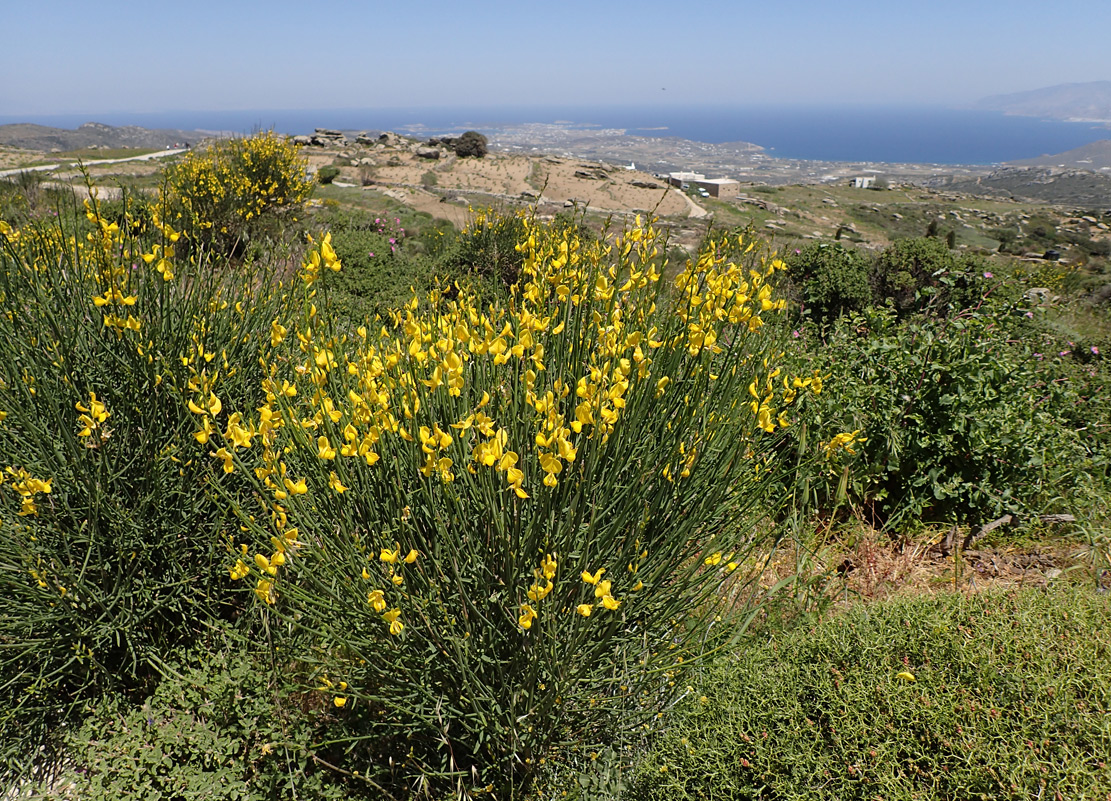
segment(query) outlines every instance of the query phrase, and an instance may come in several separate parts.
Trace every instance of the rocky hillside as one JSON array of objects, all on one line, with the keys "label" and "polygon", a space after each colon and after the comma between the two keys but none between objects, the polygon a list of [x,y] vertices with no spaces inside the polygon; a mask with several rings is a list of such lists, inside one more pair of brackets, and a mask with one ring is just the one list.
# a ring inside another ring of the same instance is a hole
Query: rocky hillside
[{"label": "rocky hillside", "polygon": [[1006,167],[982,176],[968,178],[945,176],[923,183],[929,186],[975,195],[996,196],[1091,209],[1111,209],[1111,176],[1086,170],[1051,167]]},{"label": "rocky hillside", "polygon": [[1111,170],[1111,139],[1105,139],[1058,154],[1042,156],[1037,158],[1010,162],[1008,166],[1030,166],[1070,168],[1092,170]]},{"label": "rocky hillside", "polygon": [[345,191],[364,190],[382,193],[418,210],[462,224],[468,219],[467,207],[504,203],[537,204],[545,214],[556,209],[576,207],[602,213],[653,212],[662,217],[702,217],[707,213],[695,201],[652,174],[599,161],[570,157],[491,152],[483,158],[460,158],[444,138],[417,139],[386,132],[379,134],[366,132],[350,138],[341,132],[318,129],[313,136],[295,137],[312,170],[335,168],[333,186]]},{"label": "rocky hillside", "polygon": [[73,130],[57,128],[27,123],[0,125],[0,145],[47,152],[61,152],[92,148],[112,149],[121,148],[164,148],[188,142],[197,142],[202,136],[199,132],[168,129],[153,130],[134,126],[116,127],[90,121]]}]

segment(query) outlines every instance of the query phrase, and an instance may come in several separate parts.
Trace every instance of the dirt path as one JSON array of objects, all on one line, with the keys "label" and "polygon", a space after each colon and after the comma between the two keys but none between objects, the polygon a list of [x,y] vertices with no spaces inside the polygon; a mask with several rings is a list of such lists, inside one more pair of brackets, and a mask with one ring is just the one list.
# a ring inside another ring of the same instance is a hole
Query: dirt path
[{"label": "dirt path", "polygon": [[[147,161],[187,152],[188,148],[177,148],[135,156],[115,159],[99,159],[80,161],[86,166],[93,166],[138,161]],[[0,178],[16,175],[25,172],[35,172],[52,171],[64,167],[73,167],[77,162],[61,163],[11,169],[0,171]]]}]

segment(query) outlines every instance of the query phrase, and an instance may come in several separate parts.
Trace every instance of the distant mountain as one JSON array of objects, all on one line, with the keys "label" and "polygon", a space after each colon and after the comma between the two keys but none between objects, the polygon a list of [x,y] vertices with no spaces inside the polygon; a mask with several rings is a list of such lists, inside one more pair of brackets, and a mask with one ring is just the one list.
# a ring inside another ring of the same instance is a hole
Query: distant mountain
[{"label": "distant mountain", "polygon": [[0,125],[0,145],[43,151],[66,151],[93,147],[106,148],[162,148],[185,142],[196,142],[203,136],[198,132],[167,129],[152,130],[134,126],[116,127],[90,121],[73,130],[56,128],[27,123]]},{"label": "distant mountain", "polygon": [[1095,82],[1063,84],[1024,92],[987,97],[977,102],[976,107],[984,110],[999,111],[1013,115],[1042,117],[1051,119],[1111,121],[1111,81],[1097,81]]},{"label": "distant mountain", "polygon": [[1091,170],[1111,170],[1111,139],[1097,141],[1081,147],[1057,154],[1010,162],[1008,164],[1014,166],[1049,167],[1060,167]]}]

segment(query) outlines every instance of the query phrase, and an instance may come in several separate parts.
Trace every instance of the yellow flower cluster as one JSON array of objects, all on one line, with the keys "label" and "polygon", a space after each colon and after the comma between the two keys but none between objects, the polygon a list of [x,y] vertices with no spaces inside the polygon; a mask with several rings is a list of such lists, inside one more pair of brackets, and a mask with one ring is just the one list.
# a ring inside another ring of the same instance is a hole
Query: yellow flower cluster
[{"label": "yellow flower cluster", "polygon": [[256,219],[274,209],[296,205],[309,197],[313,183],[307,178],[307,165],[290,141],[270,131],[249,137],[219,141],[204,151],[190,152],[169,173],[168,200],[185,224],[223,234],[236,235],[229,227]]},{"label": "yellow flower cluster", "polygon": [[37,516],[36,496],[42,494],[48,494],[52,492],[52,485],[53,479],[41,479],[33,477],[28,471],[21,467],[6,467],[4,474],[0,474],[0,485],[10,478],[12,489],[21,497],[21,508],[19,514],[23,516]]},{"label": "yellow flower cluster", "polygon": [[832,458],[839,450],[843,450],[850,455],[855,454],[853,444],[864,443],[867,439],[859,437],[860,429],[849,432],[845,432],[835,435],[829,442],[824,444],[825,455],[827,459]]},{"label": "yellow flower cluster", "polygon": [[[774,259],[754,260],[760,269],[745,269],[725,257],[746,250],[735,238],[717,242],[679,274],[672,293],[661,292],[661,232],[640,218],[612,241],[584,241],[569,231],[545,228],[528,219],[522,221],[521,275],[506,301],[484,303],[459,287],[414,298],[373,331],[362,325],[348,336],[327,332],[308,299],[300,320],[274,320],[267,334],[272,353],[263,357],[265,403],[257,411],[236,411],[222,431],[213,424],[221,405],[208,384],[198,380],[190,409],[205,421],[196,438],[233,473],[240,454],[252,448],[253,476],[273,507],[302,519],[324,502],[323,490],[336,497],[382,470],[406,483],[412,476],[450,493],[465,469],[469,493],[474,481],[507,493],[514,504],[580,481],[582,448],[604,449],[633,403],[661,403],[686,379],[673,366],[682,360],[701,359],[699,370],[716,380],[715,365],[735,338],[760,329],[764,314],[781,310],[783,303],[772,298],[768,278],[782,266]],[[819,391],[820,377],[774,383],[781,373],[766,359],[762,365],[733,362],[731,368],[761,375],[752,385],[755,407],[745,426],[768,431],[788,423],[785,411],[800,390]],[[734,422],[707,412],[704,430],[692,441],[678,443],[677,462],[664,473],[672,482],[689,477],[715,430]],[[541,565],[516,618],[520,627],[529,630],[552,587],[557,562],[550,554]],[[327,236],[317,241],[302,263],[301,283],[309,292],[323,268],[341,268]],[[622,605],[602,571],[595,575],[593,599],[577,607],[581,615]],[[371,590],[367,599],[395,635],[402,630],[399,607],[390,608],[383,590]],[[703,414],[703,393],[685,390],[675,400],[692,418]],[[380,562],[401,567],[400,551],[385,545]],[[266,574],[260,597],[274,601],[273,574]],[[662,353],[671,371],[653,374]],[[385,577],[396,586],[403,578],[395,571]]]},{"label": "yellow flower cluster", "polygon": [[[606,568],[600,568],[592,574],[588,571],[583,571],[581,577],[584,583],[594,586],[594,595],[601,603],[604,608],[613,612],[621,606],[621,602],[612,596],[612,581],[601,577],[606,573]],[[589,617],[593,612],[595,604],[589,603],[581,603],[576,608],[577,613],[584,617]]]},{"label": "yellow flower cluster", "polygon": [[[533,570],[534,582],[526,594],[531,602],[539,604],[549,595],[554,588],[554,581],[558,565],[556,557],[549,553],[542,558],[539,566]],[[526,602],[520,605],[520,614],[518,618],[518,624],[522,629],[527,630],[531,627],[534,620],[538,617],[538,613],[531,604]]]},{"label": "yellow flower cluster", "polygon": [[[331,233],[329,232],[323,238],[318,248],[310,250],[305,261],[302,265],[301,277],[306,286],[310,287],[319,277],[322,267],[338,272],[343,267],[331,244]],[[308,238],[310,245],[316,245],[310,234]]]},{"label": "yellow flower cluster", "polygon": [[[110,415],[104,403],[97,400],[95,392],[90,391],[90,398],[88,406],[80,402],[75,403],[76,410],[82,413],[78,416],[78,422],[81,427],[78,432],[79,437],[92,439],[95,433],[97,441],[106,439],[109,433],[101,424],[105,422]],[[90,447],[95,447],[95,442],[89,442]]]}]

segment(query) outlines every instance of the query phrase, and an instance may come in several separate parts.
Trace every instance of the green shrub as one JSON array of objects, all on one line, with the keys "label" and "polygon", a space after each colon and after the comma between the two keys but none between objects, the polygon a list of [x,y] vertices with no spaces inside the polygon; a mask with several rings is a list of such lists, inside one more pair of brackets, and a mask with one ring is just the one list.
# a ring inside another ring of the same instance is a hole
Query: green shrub
[{"label": "green shrub", "polygon": [[1111,658],[1111,609],[1103,598],[1081,590],[1058,587],[1017,593],[907,598],[855,608],[815,627],[755,642],[709,669],[667,721],[668,733],[638,765],[629,797],[675,801],[696,799],[802,798],[870,801],[877,798],[960,799],[1027,799],[1042,796],[1099,801],[1111,794],[1111,762],[1107,759],[1111,684],[1102,668]]},{"label": "green shrub", "polygon": [[900,315],[923,312],[941,316],[967,308],[979,301],[983,291],[984,263],[976,256],[957,256],[942,240],[924,237],[897,240],[878,256],[872,268],[871,281],[873,294],[879,304],[889,300]]},{"label": "green shrub", "polygon": [[794,435],[828,443],[840,432],[857,431],[856,456],[847,470],[836,456],[813,486],[817,506],[827,509],[842,496],[867,512],[875,522],[893,525],[915,520],[972,524],[988,522],[1006,512],[1041,511],[1057,491],[1083,472],[1086,461],[1075,430],[1061,423],[1063,405],[1062,388],[1044,373],[1030,346],[1011,339],[1005,323],[1007,310],[994,308],[938,321],[920,317],[900,324],[892,310],[874,310],[842,320],[806,365],[818,368],[836,390],[814,401]]},{"label": "green shrub", "polygon": [[213,407],[214,391],[235,406],[249,407],[261,400],[259,358],[270,343],[270,325],[289,299],[274,294],[273,277],[244,268],[231,275],[222,264],[203,257],[192,263],[174,256],[180,235],[164,224],[138,225],[106,219],[95,202],[89,205],[88,220],[64,220],[12,230],[0,222],[0,471],[0,714],[0,776],[6,759],[33,757],[36,744],[74,707],[104,689],[143,689],[162,659],[203,630],[208,621],[241,611],[224,573],[231,522],[205,488],[219,462],[197,447],[198,425],[186,402]]},{"label": "green shrub", "polygon": [[[344,338],[309,314],[286,325],[302,353],[268,363],[268,405],[235,409],[258,438],[233,452],[224,486],[254,492],[259,503],[240,507],[243,552],[230,570],[253,588],[265,615],[312,636],[311,650],[280,643],[282,656],[314,671],[313,696],[341,710],[342,729],[331,736],[349,750],[344,764],[393,787],[410,786],[436,794],[519,797],[545,763],[575,748],[599,746],[652,721],[702,648],[716,616],[744,607],[752,564],[746,555],[767,546],[772,533],[756,528],[761,480],[797,389],[785,390],[774,365],[778,346],[761,328],[763,318],[779,308],[766,281],[776,265],[735,237],[716,242],[665,291],[656,264],[661,234],[651,227],[631,227],[611,248],[521,219],[521,276],[504,301],[482,304],[463,290],[417,298],[382,324]],[[311,285],[335,256],[323,245],[306,263],[304,281]]]},{"label": "green shrub", "polygon": [[805,307],[815,321],[829,322],[849,312],[861,311],[871,303],[872,297],[869,281],[870,261],[861,251],[838,244],[812,243],[788,257],[787,262],[793,282],[800,287]]},{"label": "green shrub", "polygon": [[516,248],[525,231],[525,218],[518,214],[503,214],[489,208],[475,211],[472,219],[459,235],[450,250],[446,251],[440,261],[441,266],[447,273],[476,276],[502,288],[508,287],[517,281],[523,261],[522,253]]},{"label": "green shrub", "polygon": [[270,664],[269,653],[238,636],[227,634],[220,640],[209,636],[204,647],[170,659],[165,675],[150,695],[138,703],[121,696],[107,695],[97,701],[81,723],[65,735],[67,769],[54,779],[54,786],[69,786],[76,796],[87,801],[114,801],[127,798],[191,798],[235,801],[267,801],[295,797],[319,799],[348,799],[370,789],[365,783],[344,776],[327,767],[340,755],[314,744],[329,722],[329,712],[277,701],[288,688]]},{"label": "green shrub", "polygon": [[338,166],[326,165],[317,170],[316,176],[319,183],[323,185],[331,184],[340,173]]},{"label": "green shrub", "polygon": [[359,213],[332,218],[332,244],[344,267],[341,271],[322,276],[321,287],[327,299],[329,311],[336,319],[353,321],[356,325],[400,307],[409,299],[413,288],[425,291],[433,285],[433,258],[414,254],[408,240],[409,233],[400,223],[400,218]]}]

